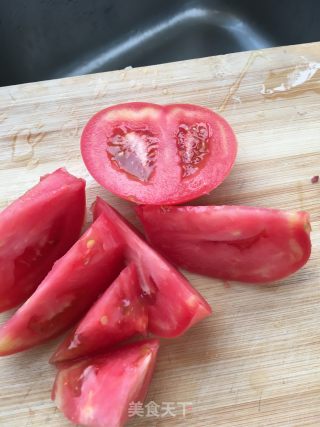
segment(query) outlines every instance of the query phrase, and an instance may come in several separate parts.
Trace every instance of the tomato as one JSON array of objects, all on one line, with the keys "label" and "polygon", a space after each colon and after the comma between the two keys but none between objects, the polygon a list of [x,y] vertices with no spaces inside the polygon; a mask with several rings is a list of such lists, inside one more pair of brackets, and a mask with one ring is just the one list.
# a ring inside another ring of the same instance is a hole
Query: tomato
[{"label": "tomato", "polygon": [[311,250],[309,215],[305,212],[290,212],[278,210],[239,206],[205,206],[163,207],[139,206],[137,211],[151,243],[176,264],[197,273],[228,280],[235,280],[256,283],[261,283],[273,281],[283,278],[293,273],[303,266],[309,258]]},{"label": "tomato", "polygon": [[52,393],[52,397],[58,407],[71,422],[91,427],[123,427],[129,416],[130,404],[144,401],[152,376],[159,346],[158,340],[146,340],[126,346],[102,356],[83,360],[73,365],[63,368],[58,372]]},{"label": "tomato", "polygon": [[67,329],[80,319],[106,288],[115,278],[121,270],[123,247],[119,239],[105,219],[101,217],[96,220],[84,234],[64,256],[57,261],[52,269],[34,293],[0,329],[0,355],[11,354],[31,347],[57,335]]},{"label": "tomato", "polygon": [[90,310],[76,328],[65,340],[59,347],[51,359],[51,363],[58,363],[66,360],[78,358],[85,355],[91,354],[111,346],[138,333],[146,333],[148,320],[147,312],[141,297],[141,291],[136,270],[134,264],[131,264],[125,268]]},{"label": "tomato", "polygon": [[83,224],[85,209],[85,180],[76,178],[63,169],[59,169],[53,173],[43,177],[39,183],[10,205],[0,213],[0,275],[1,279],[0,290],[0,312],[10,309],[25,301],[34,291],[51,268],[56,260],[66,252],[78,238]]},{"label": "tomato", "polygon": [[125,257],[128,262],[134,262],[137,268],[138,273],[142,290],[143,299],[147,305],[149,319],[148,330],[156,335],[164,337],[174,337],[182,334],[194,324],[211,314],[211,308],[204,299],[178,271],[148,245],[120,215],[101,199],[97,198],[93,210],[95,219],[101,214],[112,226],[116,228],[119,235],[123,239],[125,247]]},{"label": "tomato", "polygon": [[140,203],[153,204],[174,204],[190,200],[209,192],[220,184],[229,173],[235,160],[237,148],[235,136],[229,124],[219,115],[206,108],[188,104],[175,104],[164,106],[139,102],[116,105],[105,109],[92,116],[84,129],[81,140],[82,157],[89,171],[96,180],[107,189],[121,197]]}]

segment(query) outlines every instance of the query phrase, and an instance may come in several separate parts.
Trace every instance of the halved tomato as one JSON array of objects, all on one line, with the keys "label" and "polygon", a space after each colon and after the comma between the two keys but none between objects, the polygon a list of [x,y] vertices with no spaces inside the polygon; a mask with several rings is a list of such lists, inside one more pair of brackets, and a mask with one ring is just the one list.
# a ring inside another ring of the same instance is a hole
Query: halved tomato
[{"label": "halved tomato", "polygon": [[229,280],[236,280],[245,282],[260,283],[274,281],[285,277],[293,273],[303,266],[309,258],[311,250],[309,215],[305,212],[290,212],[278,210],[240,206],[189,206],[165,207],[139,206],[136,210],[143,224],[148,237],[151,243],[176,264],[196,273]]},{"label": "halved tomato", "polygon": [[123,427],[129,416],[130,406],[144,401],[153,373],[159,345],[159,340],[146,340],[126,346],[102,356],[83,360],[73,365],[64,368],[59,371],[56,378],[51,398],[55,401],[57,406],[71,422],[90,427]]},{"label": "halved tomato", "polygon": [[149,320],[148,328],[150,332],[163,337],[174,337],[182,334],[194,324],[211,314],[211,308],[201,295],[193,288],[186,278],[148,245],[120,215],[105,202],[98,197],[93,208],[94,218],[102,216],[114,227],[123,240],[125,249],[125,257],[128,262],[135,262],[139,276],[143,299],[147,305]]},{"label": "halved tomato", "polygon": [[0,213],[0,275],[1,279],[0,290],[0,312],[12,308],[25,301],[34,291],[52,267],[55,261],[63,255],[78,238],[83,224],[85,211],[85,181],[72,176],[65,169],[58,170],[42,178],[39,183],[10,205]]},{"label": "halved tomato", "polygon": [[142,301],[141,291],[136,270],[134,264],[131,264],[125,268],[80,322],[76,328],[64,341],[59,347],[51,359],[51,363],[57,363],[95,353],[98,351],[103,350],[117,343],[138,333],[146,333],[148,321],[147,311],[145,305]]},{"label": "halved tomato", "polygon": [[122,267],[123,244],[117,234],[104,218],[100,216],[66,254],[55,263],[52,269],[34,293],[0,329],[0,356],[15,353],[31,347],[57,335],[67,329],[80,319],[106,288],[115,279]]},{"label": "halved tomato", "polygon": [[141,203],[152,204],[174,204],[190,200],[209,192],[220,184],[229,173],[235,160],[237,148],[235,136],[229,124],[219,115],[206,108],[188,104],[175,104],[164,106],[154,104],[137,102],[117,105],[104,109],[93,116],[84,129],[81,140],[81,148],[83,159],[89,171],[96,180],[107,189],[121,197]]}]

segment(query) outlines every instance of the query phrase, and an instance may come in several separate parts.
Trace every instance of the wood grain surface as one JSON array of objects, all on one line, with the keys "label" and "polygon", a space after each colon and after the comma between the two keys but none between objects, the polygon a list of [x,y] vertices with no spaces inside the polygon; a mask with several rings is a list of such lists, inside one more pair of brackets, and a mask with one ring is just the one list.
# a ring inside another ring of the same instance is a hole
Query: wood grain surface
[{"label": "wood grain surface", "polygon": [[[161,103],[196,103],[220,112],[233,126],[239,142],[239,153],[235,167],[225,182],[211,194],[193,203],[200,204],[241,204],[309,211],[311,215],[313,250],[311,259],[305,268],[282,282],[262,287],[231,283],[187,274],[192,283],[208,300],[214,311],[213,316],[199,324],[179,339],[163,342],[153,382],[147,400],[156,402],[163,407],[165,402],[192,402],[185,418],[176,411],[176,416],[136,418],[130,422],[131,427],[176,426],[209,427],[296,427],[320,425],[320,286],[319,256],[320,184],[311,184],[312,176],[320,174],[320,43],[309,44],[213,57],[155,66],[0,88],[0,204],[1,209],[37,182],[40,175],[64,165],[72,173],[86,178],[89,204],[99,193],[136,224],[131,204],[118,199],[99,187],[89,175],[81,161],[79,139],[84,124],[97,110],[115,103],[140,100]],[[55,371],[47,361],[59,339],[23,353],[0,359],[0,427],[66,427],[70,425],[57,410],[49,398]],[[1,316],[1,322],[11,315],[7,313]]]}]

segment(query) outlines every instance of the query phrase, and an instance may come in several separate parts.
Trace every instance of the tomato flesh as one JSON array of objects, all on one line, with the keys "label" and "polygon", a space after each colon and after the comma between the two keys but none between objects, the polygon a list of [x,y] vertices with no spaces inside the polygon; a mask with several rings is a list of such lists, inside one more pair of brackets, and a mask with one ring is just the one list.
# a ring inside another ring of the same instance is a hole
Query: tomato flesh
[{"label": "tomato flesh", "polygon": [[201,295],[196,291],[181,273],[180,273],[146,243],[123,218],[104,201],[98,197],[93,208],[94,217],[97,218],[101,215],[117,230],[119,237],[123,239],[125,250],[125,257],[128,262],[132,262],[136,265],[139,277],[143,300],[147,305],[149,320],[148,328],[150,332],[163,337],[174,337],[182,334],[194,324],[211,314],[211,308]]},{"label": "tomato flesh", "polygon": [[156,205],[182,203],[209,192],[220,184],[229,173],[235,160],[237,149],[236,139],[230,126],[222,117],[206,108],[188,104],[175,104],[164,106],[147,103],[126,103],[106,108],[93,116],[84,129],[81,140],[81,148],[83,159],[90,173],[103,186],[119,196],[136,202]]},{"label": "tomato flesh", "polygon": [[34,293],[0,329],[0,355],[12,354],[29,348],[59,334],[67,329],[80,319],[106,288],[115,279],[122,267],[122,260],[123,246],[116,234],[112,232],[112,227],[101,217],[94,222],[91,226],[66,254],[56,262],[53,268]]},{"label": "tomato flesh", "polygon": [[158,340],[147,340],[128,345],[102,356],[83,360],[73,365],[60,369],[57,375],[52,393],[52,397],[58,407],[71,422],[90,427],[123,427],[129,416],[129,407],[131,403],[144,401],[152,376],[159,346]]},{"label": "tomato flesh", "polygon": [[141,292],[135,265],[131,264],[125,268],[79,323],[75,331],[70,334],[59,347],[51,359],[51,363],[59,363],[67,360],[74,359],[103,350],[113,345],[138,333],[146,334],[148,319],[146,308],[142,301]]},{"label": "tomato flesh", "polygon": [[0,290],[0,312],[10,309],[25,301],[34,291],[52,267],[55,261],[61,257],[69,249],[79,236],[83,224],[85,211],[85,181],[71,175],[63,169],[58,170],[42,178],[40,182],[0,213],[0,275],[1,279]]},{"label": "tomato flesh", "polygon": [[140,206],[136,209],[150,242],[164,254],[174,263],[193,272],[222,279],[256,283],[264,283],[281,279],[293,273],[302,267],[309,258],[311,250],[309,215],[305,212],[290,212],[278,210],[239,206],[192,206],[166,207]]}]

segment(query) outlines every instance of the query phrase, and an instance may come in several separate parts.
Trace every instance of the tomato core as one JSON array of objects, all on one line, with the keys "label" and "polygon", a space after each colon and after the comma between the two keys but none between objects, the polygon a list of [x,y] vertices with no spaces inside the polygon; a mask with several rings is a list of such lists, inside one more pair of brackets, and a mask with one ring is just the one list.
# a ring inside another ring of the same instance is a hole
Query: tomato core
[{"label": "tomato core", "polygon": [[181,161],[182,173],[182,178],[190,176],[196,173],[204,165],[206,158],[209,153],[209,127],[207,123],[197,123],[191,126],[183,123],[179,125],[176,137],[178,152]]},{"label": "tomato core", "polygon": [[125,173],[130,177],[145,182],[149,181],[156,166],[158,139],[156,135],[146,128],[135,129],[126,125],[122,125],[115,128],[110,137],[107,137],[107,151],[109,158],[114,166]]}]

